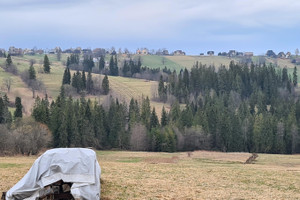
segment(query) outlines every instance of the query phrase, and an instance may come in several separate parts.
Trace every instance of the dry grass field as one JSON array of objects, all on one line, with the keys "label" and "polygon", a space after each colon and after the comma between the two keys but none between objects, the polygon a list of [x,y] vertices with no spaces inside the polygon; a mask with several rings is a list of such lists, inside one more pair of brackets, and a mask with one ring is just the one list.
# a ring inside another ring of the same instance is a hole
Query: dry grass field
[{"label": "dry grass field", "polygon": [[[283,155],[259,154],[259,156],[254,164],[243,164],[251,154],[247,153],[227,153],[200,151],[192,152],[190,156],[186,153],[165,153],[143,152],[109,151],[97,151],[98,160],[102,170],[101,181],[101,199],[105,200],[122,199],[234,199],[300,199],[300,155]],[[27,157],[17,156],[19,157],[0,157],[0,191],[6,191],[22,178],[29,169],[36,158],[35,156]]]},{"label": "dry grass field", "polygon": [[[157,92],[158,83],[155,81],[150,81],[143,79],[130,78],[115,76],[108,76],[109,81],[111,90],[110,94],[115,98],[118,98],[120,102],[125,102],[129,105],[131,98],[138,100],[140,104],[143,97],[145,98],[148,96],[151,102],[151,106],[156,108],[156,111],[157,113],[159,117],[163,106],[168,110],[171,106],[169,104],[165,104],[161,102],[152,101],[152,98]],[[104,75],[94,74],[93,73],[93,77],[100,77],[100,79],[103,79]],[[102,95],[101,99],[105,98]]]}]

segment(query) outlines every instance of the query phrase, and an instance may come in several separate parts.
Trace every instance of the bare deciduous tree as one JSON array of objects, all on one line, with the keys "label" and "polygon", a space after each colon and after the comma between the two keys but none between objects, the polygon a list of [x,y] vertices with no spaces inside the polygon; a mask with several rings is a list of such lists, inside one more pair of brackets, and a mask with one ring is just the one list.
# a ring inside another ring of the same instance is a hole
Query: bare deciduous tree
[{"label": "bare deciduous tree", "polygon": [[166,62],[166,58],[164,57],[163,56],[161,61],[164,66]]},{"label": "bare deciduous tree", "polygon": [[8,77],[4,79],[3,82],[4,85],[7,90],[8,93],[10,93],[12,82],[13,84],[13,80],[9,77]]},{"label": "bare deciduous tree", "polygon": [[29,155],[33,154],[34,155],[38,153],[42,148],[46,148],[51,140],[51,136],[49,131],[46,126],[44,126],[36,122],[30,118],[26,118],[28,119],[23,119],[17,122],[16,123],[14,129],[7,130],[6,125],[0,125],[0,154],[11,155],[18,153]]},{"label": "bare deciduous tree", "polygon": [[145,126],[141,124],[135,124],[131,129],[131,133],[130,142],[131,150],[142,151],[146,151],[148,148],[147,131]]},{"label": "bare deciduous tree", "polygon": [[36,60],[34,59],[30,59],[29,62],[30,66],[33,66],[36,62]]}]

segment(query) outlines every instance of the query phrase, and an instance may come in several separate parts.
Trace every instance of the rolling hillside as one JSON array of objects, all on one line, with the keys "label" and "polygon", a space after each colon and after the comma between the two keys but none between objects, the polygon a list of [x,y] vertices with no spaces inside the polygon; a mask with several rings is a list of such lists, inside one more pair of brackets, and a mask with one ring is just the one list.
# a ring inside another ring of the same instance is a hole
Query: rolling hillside
[{"label": "rolling hillside", "polygon": [[[36,61],[34,65],[37,75],[37,79],[41,80],[45,85],[46,91],[41,91],[36,94],[43,97],[45,92],[47,93],[50,99],[54,99],[58,96],[64,70],[64,63],[66,62],[68,54],[62,54],[61,61],[57,61],[56,55],[48,55],[51,65],[51,74],[46,74],[42,73],[43,69],[43,61],[44,55],[33,55],[35,56],[25,55],[22,57],[12,57],[14,63],[17,67],[20,73],[29,69],[29,62],[32,58]],[[178,72],[185,67],[189,69],[198,61],[198,62],[208,66],[213,64],[217,67],[223,64],[227,67],[232,59],[227,57],[219,56],[167,56],[143,55],[141,58],[143,66],[147,66],[151,68],[162,68],[166,67],[172,70],[174,69]],[[157,82],[153,81],[148,81],[143,79],[139,79],[109,76],[109,78],[111,89],[111,95],[123,101],[129,102],[131,98],[140,99],[147,96],[152,99],[157,90]],[[13,80],[12,84],[11,91],[8,95],[11,101],[14,101],[16,96],[21,96],[23,101],[24,109],[25,114],[30,114],[34,100],[32,97],[32,92],[21,79],[19,75],[15,76],[0,69],[0,74],[1,92],[6,93],[7,91],[3,83],[5,78],[9,77]],[[277,64],[283,67],[287,66],[289,74],[292,74],[294,65],[287,60],[283,59],[272,59],[266,58],[267,63],[272,63]],[[152,101],[151,105],[156,107],[156,111],[160,114],[163,105],[168,109],[170,105]],[[100,96],[88,96],[92,99],[98,98],[101,101],[106,97],[102,95]],[[5,65],[5,59],[0,57],[0,65]],[[93,74],[93,77],[102,77],[97,74]],[[120,57],[119,60],[122,61],[126,57]],[[106,56],[106,60],[109,60],[110,56]],[[137,59],[137,55],[132,58]],[[298,76],[299,81],[300,83],[300,76]],[[240,61],[235,59],[236,62]]]},{"label": "rolling hillside", "polygon": [[[20,73],[25,70],[29,70],[29,60],[32,59],[36,60],[34,67],[37,73],[37,79],[42,81],[45,85],[46,91],[42,91],[36,94],[43,98],[45,92],[47,93],[50,100],[56,98],[59,93],[63,75],[64,69],[64,65],[62,64],[66,59],[67,55],[64,55],[62,59],[64,61],[58,62],[56,59],[56,55],[48,55],[49,59],[51,63],[51,74],[38,73],[43,71],[43,56],[39,55],[34,56],[12,57],[14,63],[17,67]],[[139,100],[144,96],[144,97],[148,96],[151,100],[153,95],[157,90],[157,82],[139,79],[120,77],[109,76],[110,86],[111,91],[110,95],[117,98],[121,101],[126,101],[128,105],[131,98]],[[11,88],[11,92],[8,94],[10,101],[14,101],[15,97],[19,96],[22,97],[22,102],[24,109],[25,114],[30,114],[32,107],[34,103],[34,98],[32,98],[32,92],[21,79],[19,75],[15,75],[6,72],[0,67],[0,73],[1,93],[7,93],[7,89],[4,87],[3,83],[4,79],[9,77],[13,80]],[[156,112],[160,115],[161,110],[164,105],[163,103],[151,101],[151,105],[156,107]],[[105,97],[103,94],[99,96],[88,96],[88,98],[95,99],[100,99],[101,102]],[[0,57],[0,65],[5,65],[5,59]],[[103,75],[93,74],[94,78],[98,77],[103,78]],[[168,108],[169,104],[164,106]]]}]

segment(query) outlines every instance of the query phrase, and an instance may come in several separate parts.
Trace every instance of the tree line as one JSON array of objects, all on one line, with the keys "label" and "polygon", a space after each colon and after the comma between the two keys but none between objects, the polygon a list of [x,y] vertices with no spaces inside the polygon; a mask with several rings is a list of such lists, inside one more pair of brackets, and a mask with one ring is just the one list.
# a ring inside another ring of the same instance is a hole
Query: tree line
[{"label": "tree line", "polygon": [[[241,151],[275,153],[294,153],[300,151],[299,123],[300,119],[300,102],[296,91],[297,85],[297,68],[295,67],[292,77],[288,75],[287,68],[279,69],[271,65],[242,65],[231,62],[228,69],[223,66],[217,70],[212,66],[207,67],[197,63],[189,72],[187,69],[181,71],[178,75],[174,72],[168,76],[166,83],[161,76],[159,84],[158,93],[161,101],[166,101],[171,98],[177,100],[173,104],[170,113],[171,118],[177,126],[182,128],[189,127],[200,127],[202,131],[207,135],[206,139],[210,144],[210,148],[223,151]],[[177,117],[173,118],[173,110],[180,110],[178,105],[185,102],[186,106]]]},{"label": "tree line", "polygon": [[92,94],[101,93],[105,95],[109,93],[110,88],[109,87],[109,82],[108,77],[106,74],[104,77],[101,84],[101,89],[99,89],[100,87],[99,83],[97,83],[97,80],[93,79],[92,75],[91,70],[89,70],[87,76],[84,69],[81,73],[78,69],[77,71],[73,73],[72,77],[71,74],[69,67],[66,67],[64,71],[62,83],[62,86],[70,85],[71,86],[75,89],[78,94],[82,94],[82,92],[86,92],[88,94]]},{"label": "tree line", "polygon": [[95,65],[92,55],[83,55],[83,60],[84,61],[80,62],[80,58],[78,54],[72,54],[68,56],[66,66],[73,70],[86,71],[86,72],[90,71],[96,73],[114,76],[122,76],[127,77],[142,78],[150,80],[158,80],[160,75],[164,73],[171,73],[171,71],[166,68],[162,70],[159,68],[150,68],[146,66],[142,67],[142,63],[141,56],[134,60],[133,58],[126,59],[122,62],[118,60],[117,54],[111,55],[107,67],[105,61],[105,56],[101,55],[98,61],[98,66]]}]

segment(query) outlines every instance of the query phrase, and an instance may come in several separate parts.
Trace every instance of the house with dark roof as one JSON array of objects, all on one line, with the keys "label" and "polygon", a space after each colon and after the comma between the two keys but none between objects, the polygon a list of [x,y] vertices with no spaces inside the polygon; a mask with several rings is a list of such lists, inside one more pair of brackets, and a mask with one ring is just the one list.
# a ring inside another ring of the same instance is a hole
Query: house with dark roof
[{"label": "house with dark roof", "polygon": [[214,51],[207,51],[207,55],[212,56],[214,55]]},{"label": "house with dark roof", "polygon": [[173,52],[174,57],[175,56],[185,55],[187,54],[183,51],[181,50],[177,50]]}]

